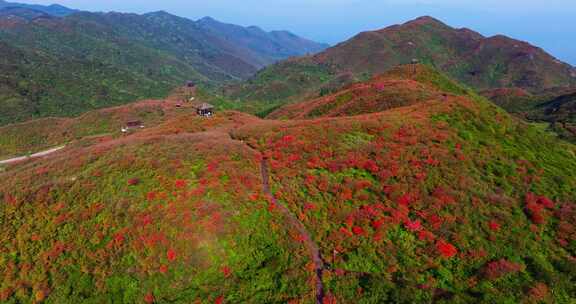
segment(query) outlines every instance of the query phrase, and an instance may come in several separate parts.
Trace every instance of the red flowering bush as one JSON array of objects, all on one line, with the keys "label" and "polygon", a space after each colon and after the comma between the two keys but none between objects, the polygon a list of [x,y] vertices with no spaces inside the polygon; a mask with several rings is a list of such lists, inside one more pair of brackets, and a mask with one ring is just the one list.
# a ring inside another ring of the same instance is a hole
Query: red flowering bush
[{"label": "red flowering bush", "polygon": [[157,195],[157,193],[153,191],[151,191],[146,194],[146,198],[148,201],[152,201],[156,199]]},{"label": "red flowering bush", "polygon": [[546,223],[546,213],[547,213],[546,209],[551,209],[555,207],[555,205],[553,201],[543,196],[538,196],[530,192],[526,194],[525,201],[525,209],[527,214],[531,220],[534,224],[541,225]]},{"label": "red flowering bush", "polygon": [[221,269],[221,271],[225,278],[227,278],[231,276],[232,272],[231,268],[227,266],[223,266]]},{"label": "red flowering bush", "polygon": [[159,268],[159,272],[163,274],[167,273],[168,271],[168,266],[166,265],[161,265]]},{"label": "red flowering bush", "polygon": [[224,302],[224,297],[225,296],[221,295],[219,296],[215,299],[214,304],[223,304]]},{"label": "red flowering bush", "polygon": [[154,303],[155,299],[153,294],[151,293],[147,293],[144,298],[144,302],[147,304],[150,304]]},{"label": "red flowering bush", "polygon": [[362,227],[356,226],[355,225],[352,229],[353,233],[356,235],[365,235],[366,232],[365,231]]},{"label": "red flowering bush", "polygon": [[136,178],[130,178],[127,183],[128,183],[129,186],[134,186],[139,184],[140,183],[140,179]]},{"label": "red flowering bush", "polygon": [[530,300],[536,302],[545,301],[548,296],[549,296],[550,291],[547,285],[543,283],[539,282],[540,283],[536,283],[533,287],[531,287],[528,293],[528,296]]},{"label": "red flowering bush", "polygon": [[172,262],[173,261],[175,261],[177,257],[177,255],[175,251],[176,250],[170,249],[168,249],[167,254],[167,259]]},{"label": "red flowering bush", "polygon": [[406,220],[404,224],[407,230],[414,232],[417,232],[423,229],[420,220],[410,221],[412,220]]},{"label": "red flowering bush", "polygon": [[410,194],[403,194],[397,199],[397,203],[402,206],[409,206],[412,201],[412,198]]},{"label": "red flowering bush", "polygon": [[484,268],[482,272],[484,276],[489,280],[495,280],[510,274],[525,270],[524,269],[524,265],[516,263],[511,262],[506,259],[500,259],[500,260],[489,262]]},{"label": "red flowering bush", "polygon": [[501,226],[497,221],[493,220],[491,220],[488,224],[488,226],[491,231],[498,232],[500,230]]},{"label": "red flowering bush", "polygon": [[436,244],[436,248],[440,255],[444,258],[451,258],[455,256],[458,252],[458,251],[455,246],[443,240],[439,240]]},{"label": "red flowering bush", "polygon": [[185,188],[187,185],[187,184],[186,180],[178,179],[175,182],[175,187],[179,189]]}]

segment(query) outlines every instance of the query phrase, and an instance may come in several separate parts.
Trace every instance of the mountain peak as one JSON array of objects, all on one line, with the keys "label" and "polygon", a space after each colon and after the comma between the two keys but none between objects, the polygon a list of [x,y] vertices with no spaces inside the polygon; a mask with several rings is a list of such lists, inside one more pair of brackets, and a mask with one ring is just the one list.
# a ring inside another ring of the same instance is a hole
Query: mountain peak
[{"label": "mountain peak", "polygon": [[145,15],[154,16],[171,16],[173,15],[163,10],[158,10],[160,11],[156,11],[145,14]]},{"label": "mountain peak", "polygon": [[198,20],[198,22],[202,22],[205,23],[210,22],[210,23],[214,22],[218,22],[217,20],[209,16],[206,16]]},{"label": "mountain peak", "polygon": [[444,26],[446,24],[441,21],[433,17],[429,16],[422,16],[407,22],[405,24],[425,25],[440,25]]}]

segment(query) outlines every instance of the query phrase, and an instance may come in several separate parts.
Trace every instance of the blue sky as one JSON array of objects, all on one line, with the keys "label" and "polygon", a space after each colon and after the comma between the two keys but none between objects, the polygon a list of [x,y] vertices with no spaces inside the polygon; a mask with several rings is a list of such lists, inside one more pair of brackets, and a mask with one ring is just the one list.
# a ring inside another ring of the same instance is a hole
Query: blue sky
[{"label": "blue sky", "polygon": [[285,29],[314,40],[333,44],[347,39],[361,31],[376,29],[403,22],[422,15],[431,15],[455,27],[468,27],[485,35],[504,34],[514,38],[524,40],[541,47],[560,59],[576,66],[576,24],[573,20],[576,15],[576,1],[572,0],[266,0],[165,0],[159,1],[137,0],[11,0],[17,2],[46,4],[57,3],[73,8],[96,11],[116,11],[141,13],[159,10],[164,10],[174,14],[195,19],[205,16],[211,16],[221,21],[244,25],[257,25],[267,30]]}]

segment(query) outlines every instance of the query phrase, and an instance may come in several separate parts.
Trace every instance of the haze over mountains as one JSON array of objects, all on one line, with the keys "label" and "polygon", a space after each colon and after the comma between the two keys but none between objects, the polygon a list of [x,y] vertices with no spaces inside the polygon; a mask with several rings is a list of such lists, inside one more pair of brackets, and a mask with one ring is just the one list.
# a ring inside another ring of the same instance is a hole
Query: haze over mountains
[{"label": "haze over mountains", "polygon": [[[2,51],[1,68],[6,72],[0,82],[0,125],[35,117],[76,115],[86,110],[123,103],[141,98],[165,96],[170,90],[189,79],[207,86],[242,80],[251,76],[261,67],[287,57],[317,52],[326,46],[283,32],[265,32],[256,28],[246,28],[220,23],[211,19],[204,19],[198,22],[161,12],[145,14],[98,13],[66,11],[58,7],[50,7],[8,4],[4,3],[6,7],[0,10],[0,47]],[[228,31],[243,32],[243,36],[234,41]]]}]

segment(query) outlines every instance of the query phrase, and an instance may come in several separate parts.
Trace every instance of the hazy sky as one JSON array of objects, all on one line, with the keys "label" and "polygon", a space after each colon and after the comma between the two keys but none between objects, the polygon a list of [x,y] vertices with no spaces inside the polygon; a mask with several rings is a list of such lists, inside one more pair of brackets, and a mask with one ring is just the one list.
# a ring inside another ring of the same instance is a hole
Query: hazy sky
[{"label": "hazy sky", "polygon": [[95,11],[114,11],[142,13],[159,10],[164,10],[180,16],[196,19],[206,16],[211,16],[221,21],[243,25],[257,25],[267,30],[284,29],[314,40],[333,44],[347,39],[361,31],[381,28],[424,15],[431,15],[455,27],[468,27],[485,35],[504,34],[514,38],[524,40],[541,47],[560,59],[576,66],[576,0],[570,0],[164,0],[158,1],[138,0],[11,0],[17,2],[46,4],[57,3],[73,8]]}]

